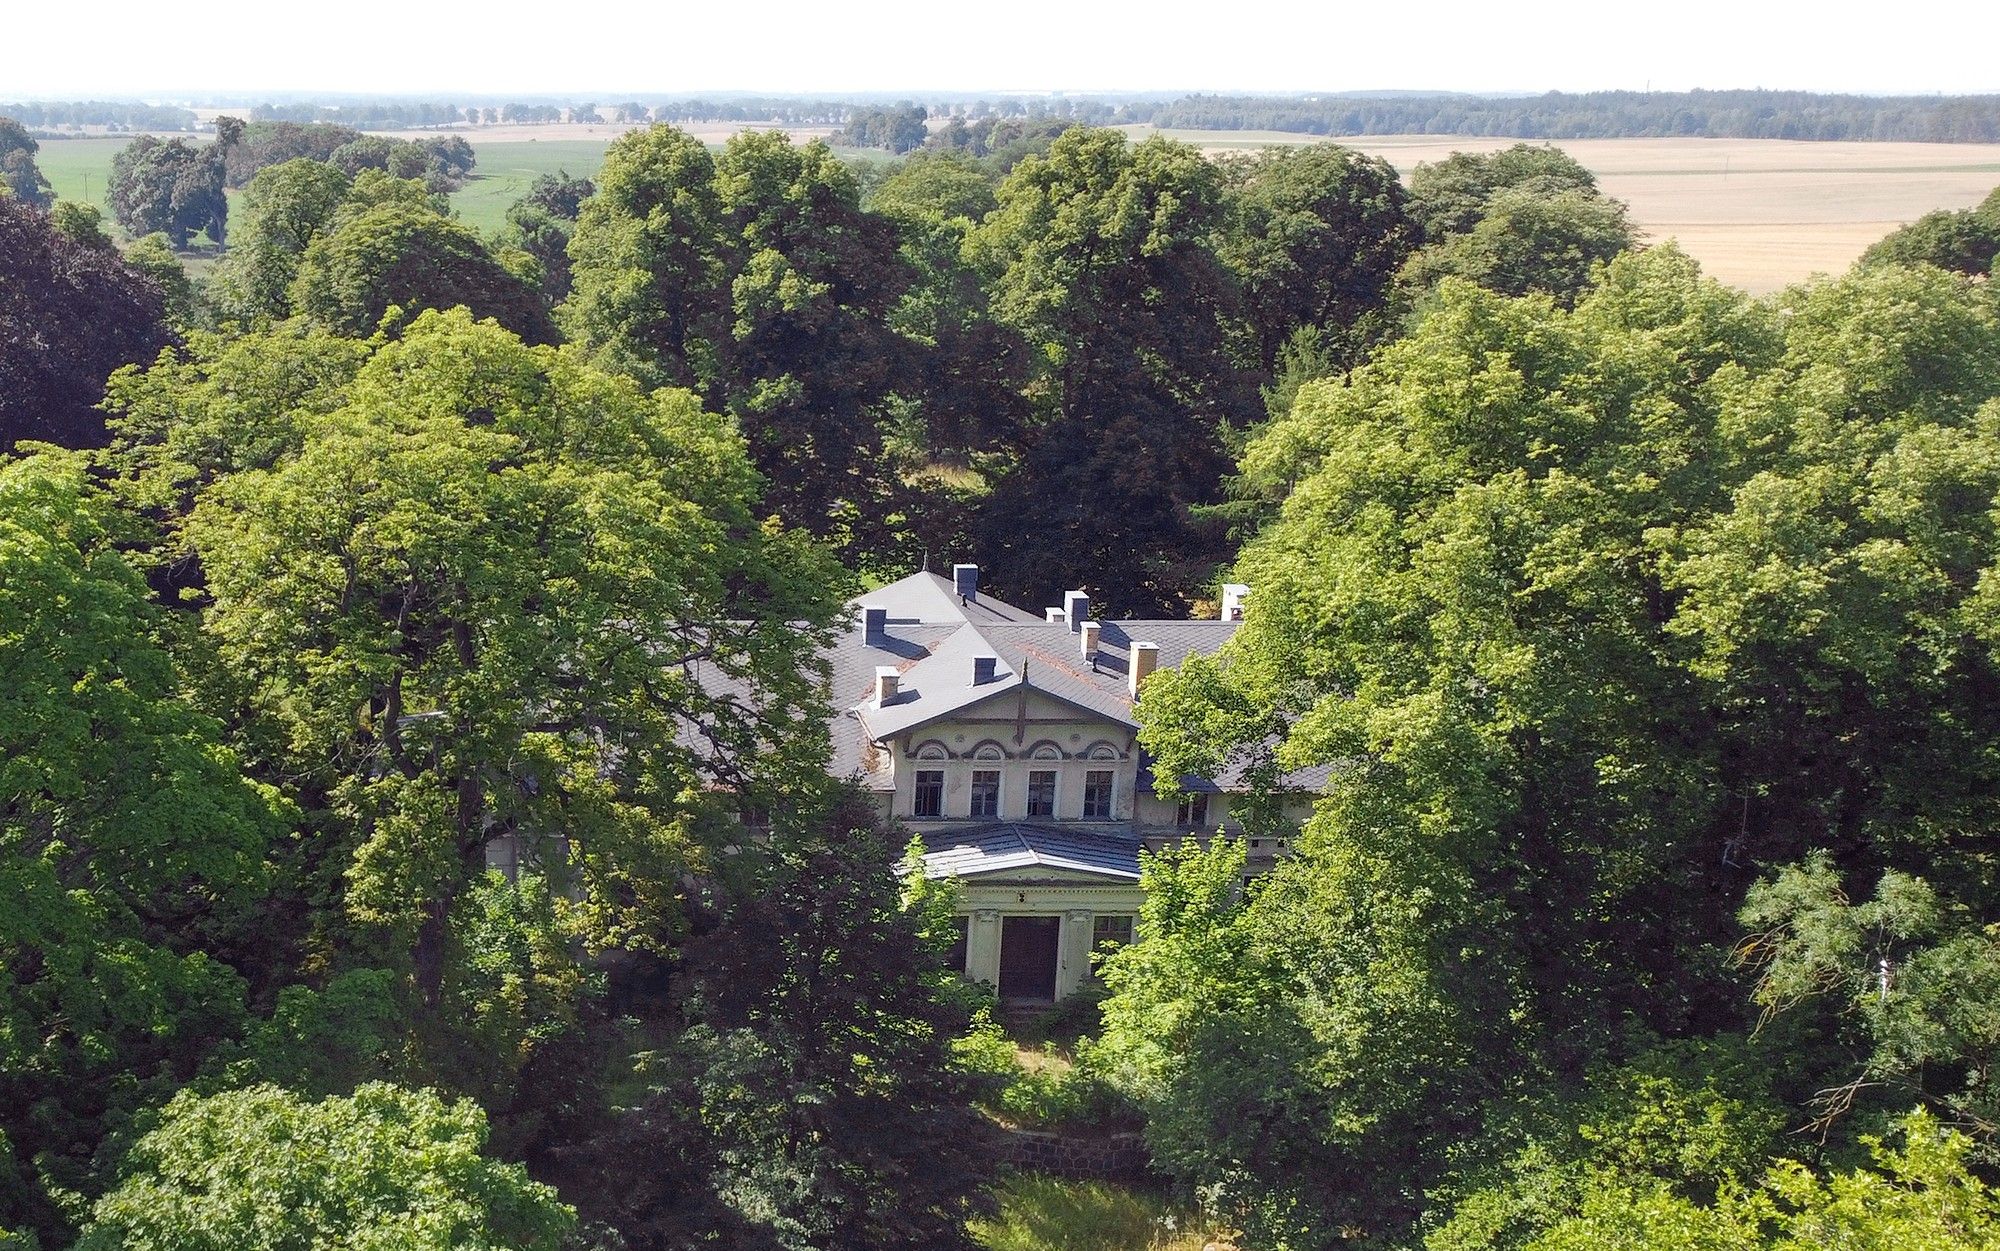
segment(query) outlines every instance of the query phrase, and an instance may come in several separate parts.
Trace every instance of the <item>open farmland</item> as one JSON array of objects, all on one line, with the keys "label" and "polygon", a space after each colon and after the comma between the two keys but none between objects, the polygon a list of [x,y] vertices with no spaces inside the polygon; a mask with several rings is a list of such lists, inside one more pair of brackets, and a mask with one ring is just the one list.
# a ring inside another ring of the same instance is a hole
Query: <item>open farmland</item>
[{"label": "open farmland", "polygon": [[[1843,271],[1874,240],[1933,209],[1970,207],[2000,182],[2000,145],[1677,139],[1569,140],[1559,145],[1597,174],[1606,192],[1626,202],[1648,241],[1676,239],[1716,277],[1761,294],[1821,272]],[[501,226],[506,208],[541,174],[565,170],[576,177],[596,174],[607,146],[625,127],[605,126],[500,126],[465,132],[479,154],[478,172],[452,200],[462,219],[483,232]],[[44,141],[38,160],[59,195],[102,203],[112,157],[126,138],[92,138]],[[1458,150],[1491,151],[1514,140],[1441,136],[1371,136],[1337,141],[1386,158],[1403,173]],[[1164,132],[1210,151],[1241,151],[1318,141],[1295,133],[1188,131]],[[737,126],[715,122],[688,129],[718,146]],[[1153,133],[1148,127],[1129,127],[1133,135]],[[824,132],[798,129],[802,140]]]},{"label": "open farmland", "polygon": [[[1930,210],[1970,208],[2000,183],[2000,145],[1685,139],[1568,140],[1557,144],[1598,176],[1605,193],[1625,201],[1648,241],[1675,239],[1715,277],[1759,294],[1822,272],[1841,272],[1870,244]],[[1334,140],[1385,158],[1406,175],[1420,163],[1441,159],[1454,151],[1494,151],[1516,140],[1443,136],[1369,136]],[[1312,137],[1274,132],[1166,131],[1210,151],[1243,151],[1315,141]],[[1128,127],[1129,133],[1152,134],[1151,127]]]}]

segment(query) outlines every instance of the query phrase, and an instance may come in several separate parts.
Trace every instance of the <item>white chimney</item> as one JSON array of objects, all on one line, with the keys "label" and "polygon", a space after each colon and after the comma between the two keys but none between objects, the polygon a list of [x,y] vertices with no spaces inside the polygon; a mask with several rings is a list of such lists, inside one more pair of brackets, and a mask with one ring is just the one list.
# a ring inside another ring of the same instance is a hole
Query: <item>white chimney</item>
[{"label": "white chimney", "polygon": [[864,605],[862,611],[865,639],[872,640],[880,638],[886,632],[887,616],[887,608],[882,606],[870,606]]},{"label": "white chimney", "polygon": [[1245,584],[1230,583],[1223,586],[1223,594],[1219,619],[1226,621],[1243,621],[1245,605],[1251,587]]},{"label": "white chimney", "polygon": [[975,655],[972,659],[972,686],[989,684],[995,680],[997,667],[997,657],[992,655]]},{"label": "white chimney", "polygon": [[1097,650],[1101,631],[1101,623],[1094,621],[1084,621],[1080,627],[1080,638],[1081,654],[1085,660],[1092,660]]},{"label": "white chimney", "polygon": [[1071,631],[1075,632],[1081,623],[1089,617],[1089,598],[1087,593],[1081,590],[1073,590],[1064,594],[1063,615]]},{"label": "white chimney", "polygon": [[878,706],[885,705],[893,701],[899,692],[900,670],[895,666],[878,666],[875,670],[875,701]]},{"label": "white chimney", "polygon": [[1128,668],[1129,693],[1135,698],[1139,695],[1142,684],[1158,668],[1158,646],[1157,642],[1139,641],[1130,645]]},{"label": "white chimney", "polygon": [[954,591],[965,601],[976,601],[978,591],[979,565],[970,563],[960,563],[953,566]]},{"label": "white chimney", "polygon": [[1054,607],[1045,608],[1045,622],[1051,624],[1061,624],[1065,622],[1065,614],[1063,609]]}]

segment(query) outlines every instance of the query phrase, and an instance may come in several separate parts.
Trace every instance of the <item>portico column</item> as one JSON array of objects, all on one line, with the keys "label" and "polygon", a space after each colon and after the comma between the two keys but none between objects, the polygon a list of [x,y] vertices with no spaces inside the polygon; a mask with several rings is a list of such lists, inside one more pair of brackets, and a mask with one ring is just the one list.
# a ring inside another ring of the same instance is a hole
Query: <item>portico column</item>
[{"label": "portico column", "polygon": [[1000,935],[999,912],[994,909],[976,909],[971,915],[967,937],[966,973],[969,979],[997,987],[1000,967]]},{"label": "portico column", "polygon": [[1059,939],[1059,953],[1056,977],[1055,997],[1059,1000],[1074,992],[1088,977],[1091,970],[1090,959],[1094,934],[1094,911],[1078,909],[1064,912]]}]

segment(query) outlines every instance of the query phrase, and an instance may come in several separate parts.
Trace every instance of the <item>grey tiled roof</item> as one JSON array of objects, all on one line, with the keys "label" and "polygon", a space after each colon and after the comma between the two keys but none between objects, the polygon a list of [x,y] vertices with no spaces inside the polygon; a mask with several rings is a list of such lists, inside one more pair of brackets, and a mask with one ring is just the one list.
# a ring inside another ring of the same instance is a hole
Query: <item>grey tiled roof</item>
[{"label": "grey tiled roof", "polygon": [[1139,838],[1103,835],[1017,823],[1007,822],[935,831],[926,834],[925,873],[930,877],[965,876],[1017,869],[1048,868],[1080,871],[1137,882],[1139,875]]},{"label": "grey tiled roof", "polygon": [[[851,600],[852,624],[836,638],[830,653],[832,772],[839,777],[856,777],[873,790],[887,790],[893,783],[888,753],[875,744],[1024,685],[1132,730],[1136,728],[1126,675],[1132,642],[1156,642],[1160,668],[1176,667],[1190,655],[1214,653],[1235,633],[1238,621],[1104,620],[1094,661],[1082,657],[1079,632],[985,594],[961,601],[949,579],[924,571]],[[1244,766],[1233,763],[1213,779],[1185,779],[1183,790],[1241,790]],[[899,694],[885,707],[874,703],[875,670],[883,665],[899,669]],[[864,605],[887,609],[887,626],[878,636],[868,638],[860,620]],[[974,686],[971,660],[980,654],[996,657],[995,677]],[[1326,781],[1324,769],[1295,775],[1286,782],[1300,789],[1316,789]],[[1150,786],[1150,777],[1142,772],[1141,787]]]}]

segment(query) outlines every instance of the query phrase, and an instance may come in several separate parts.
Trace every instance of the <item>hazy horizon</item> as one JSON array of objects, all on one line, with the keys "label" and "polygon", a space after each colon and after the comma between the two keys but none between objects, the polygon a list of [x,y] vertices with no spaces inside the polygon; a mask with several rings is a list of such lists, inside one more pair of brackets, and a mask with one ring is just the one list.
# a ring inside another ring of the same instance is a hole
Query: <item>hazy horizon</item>
[{"label": "hazy horizon", "polygon": [[[1248,0],[1222,8],[1170,0],[1145,10],[1026,0],[1001,8],[949,12],[903,0],[839,12],[793,0],[769,0],[748,20],[720,7],[668,11],[627,0],[609,0],[561,23],[539,13],[526,31],[507,24],[508,9],[420,8],[378,0],[357,0],[341,9],[276,11],[252,0],[214,0],[198,19],[166,24],[131,0],[105,0],[93,13],[145,36],[123,40],[79,39],[74,14],[40,7],[9,16],[17,46],[36,53],[0,72],[0,99],[171,98],[278,95],[683,95],[720,93],[793,96],[1207,93],[1279,94],[1396,91],[1533,96],[1547,91],[1757,89],[1884,95],[1988,94],[2000,90],[2000,72],[1989,55],[2000,21],[1991,5],[1962,0],[1904,5],[1894,25],[1830,20],[1825,5],[1693,0],[1652,19],[1578,0],[1509,8],[1457,0],[1427,6],[1420,19],[1380,6],[1322,6],[1306,14],[1272,0]],[[991,84],[983,87],[882,86],[923,80]]]}]

